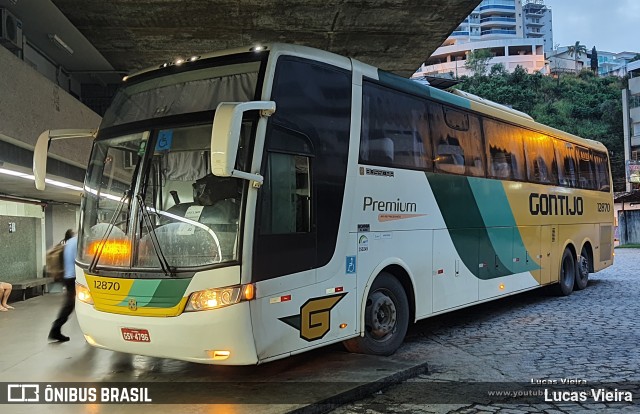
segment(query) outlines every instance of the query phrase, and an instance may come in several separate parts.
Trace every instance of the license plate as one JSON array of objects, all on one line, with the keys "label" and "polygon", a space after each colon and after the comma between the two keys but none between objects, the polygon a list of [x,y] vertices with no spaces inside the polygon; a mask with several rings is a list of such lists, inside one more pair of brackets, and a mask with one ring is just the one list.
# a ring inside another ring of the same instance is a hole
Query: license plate
[{"label": "license plate", "polygon": [[136,342],[150,342],[150,336],[148,330],[144,329],[125,328],[121,328],[122,336],[125,341]]}]

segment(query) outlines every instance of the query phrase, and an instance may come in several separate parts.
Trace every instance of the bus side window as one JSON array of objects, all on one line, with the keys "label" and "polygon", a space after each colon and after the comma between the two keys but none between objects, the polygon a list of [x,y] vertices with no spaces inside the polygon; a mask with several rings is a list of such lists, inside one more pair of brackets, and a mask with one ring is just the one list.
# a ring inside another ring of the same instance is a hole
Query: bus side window
[{"label": "bus side window", "polygon": [[483,120],[483,127],[488,148],[487,158],[488,160],[488,175],[494,178],[505,179],[526,180],[524,165],[524,159],[522,137],[522,130],[517,127],[487,118]]},{"label": "bus side window", "polygon": [[606,153],[600,153],[594,151],[593,154],[595,165],[597,188],[600,191],[610,191],[609,172],[607,157]]},{"label": "bus side window", "polygon": [[313,148],[310,139],[305,135],[281,126],[273,124],[269,136],[264,181],[262,188],[261,223],[261,234],[276,234],[307,233],[311,232],[311,204],[312,198],[311,173]]},{"label": "bus side window", "polygon": [[485,176],[483,158],[483,149],[479,117],[463,110],[447,107],[440,104],[430,103],[429,108],[431,135],[434,143],[434,158],[436,170],[449,173],[481,177]]},{"label": "bus side window", "polygon": [[576,147],[578,162],[579,188],[592,190],[597,189],[597,186],[595,178],[595,163],[592,155],[589,150],[581,147]]},{"label": "bus side window", "polygon": [[391,167],[425,170],[431,170],[431,146],[429,140],[427,121],[427,111],[425,102],[419,98],[381,85],[365,81],[363,88],[362,119],[360,145],[360,163]]},{"label": "bus side window", "polygon": [[263,187],[264,195],[262,213],[262,234],[306,233],[311,231],[311,198],[310,157],[274,152],[269,152],[268,156],[265,180]]},{"label": "bus side window", "polygon": [[522,130],[527,166],[527,176],[529,181],[534,183],[549,184],[558,184],[557,169],[555,158],[553,140],[551,137],[532,131]]},{"label": "bus side window", "polygon": [[556,158],[558,161],[558,176],[559,184],[566,187],[574,188],[578,187],[578,177],[576,165],[575,150],[575,145],[558,139],[554,139],[554,143]]}]

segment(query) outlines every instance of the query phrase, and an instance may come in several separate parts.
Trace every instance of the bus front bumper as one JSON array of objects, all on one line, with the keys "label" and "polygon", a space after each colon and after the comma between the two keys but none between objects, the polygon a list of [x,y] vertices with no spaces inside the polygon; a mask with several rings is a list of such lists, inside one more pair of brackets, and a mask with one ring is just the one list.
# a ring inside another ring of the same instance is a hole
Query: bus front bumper
[{"label": "bus front bumper", "polygon": [[[214,310],[195,312],[187,312],[175,317],[145,317],[125,315],[97,311],[93,306],[76,300],[76,309],[78,321],[87,341],[93,346],[126,353],[183,360],[200,363],[226,365],[252,365],[258,362],[252,330],[249,302],[244,302]],[[132,338],[130,332],[143,333]],[[124,340],[126,335],[130,340]],[[228,351],[228,357],[224,357]]]}]

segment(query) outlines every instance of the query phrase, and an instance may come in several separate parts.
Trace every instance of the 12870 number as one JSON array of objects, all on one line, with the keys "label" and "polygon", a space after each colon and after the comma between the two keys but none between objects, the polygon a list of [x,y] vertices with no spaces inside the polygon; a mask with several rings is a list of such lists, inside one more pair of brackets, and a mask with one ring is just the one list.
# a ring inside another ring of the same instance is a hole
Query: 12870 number
[{"label": "12870 number", "polygon": [[120,283],[118,282],[96,280],[95,280],[94,281],[94,288],[99,290],[118,291],[120,290]]}]

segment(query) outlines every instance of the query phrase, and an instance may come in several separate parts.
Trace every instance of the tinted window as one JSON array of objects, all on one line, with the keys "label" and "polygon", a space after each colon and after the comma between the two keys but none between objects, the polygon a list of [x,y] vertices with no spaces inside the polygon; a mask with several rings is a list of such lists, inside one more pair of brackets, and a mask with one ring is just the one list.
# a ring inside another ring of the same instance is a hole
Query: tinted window
[{"label": "tinted window", "polygon": [[609,167],[607,154],[593,151],[593,157],[595,170],[597,189],[601,191],[610,191],[609,172]]},{"label": "tinted window", "polygon": [[527,163],[527,174],[529,181],[536,183],[549,184],[558,184],[557,170],[554,152],[553,139],[543,134],[536,132],[523,130],[523,138]]},{"label": "tinted window", "polygon": [[271,152],[268,157],[265,179],[262,189],[264,193],[261,226],[262,233],[267,234],[302,233],[311,231],[311,193],[310,158],[304,156]]},{"label": "tinted window", "polygon": [[432,169],[431,152],[427,121],[427,109],[426,102],[410,95],[377,85],[366,81],[363,87],[363,108],[360,153],[360,163],[406,168],[425,169]]},{"label": "tinted window", "polygon": [[487,144],[488,176],[493,178],[522,180],[526,179],[522,138],[523,132],[520,128],[485,118],[483,122],[485,137]]},{"label": "tinted window", "polygon": [[555,139],[554,143],[556,159],[558,164],[558,180],[560,185],[573,188],[578,188],[578,171],[575,145],[571,143]]},{"label": "tinted window", "polygon": [[437,171],[475,176],[484,176],[483,149],[480,128],[479,118],[467,112],[434,103],[429,103],[429,121],[434,150],[435,167]]},{"label": "tinted window", "polygon": [[595,164],[591,152],[587,149],[577,146],[576,147],[576,155],[578,167],[578,187],[584,189],[597,189],[597,185],[595,173]]}]

